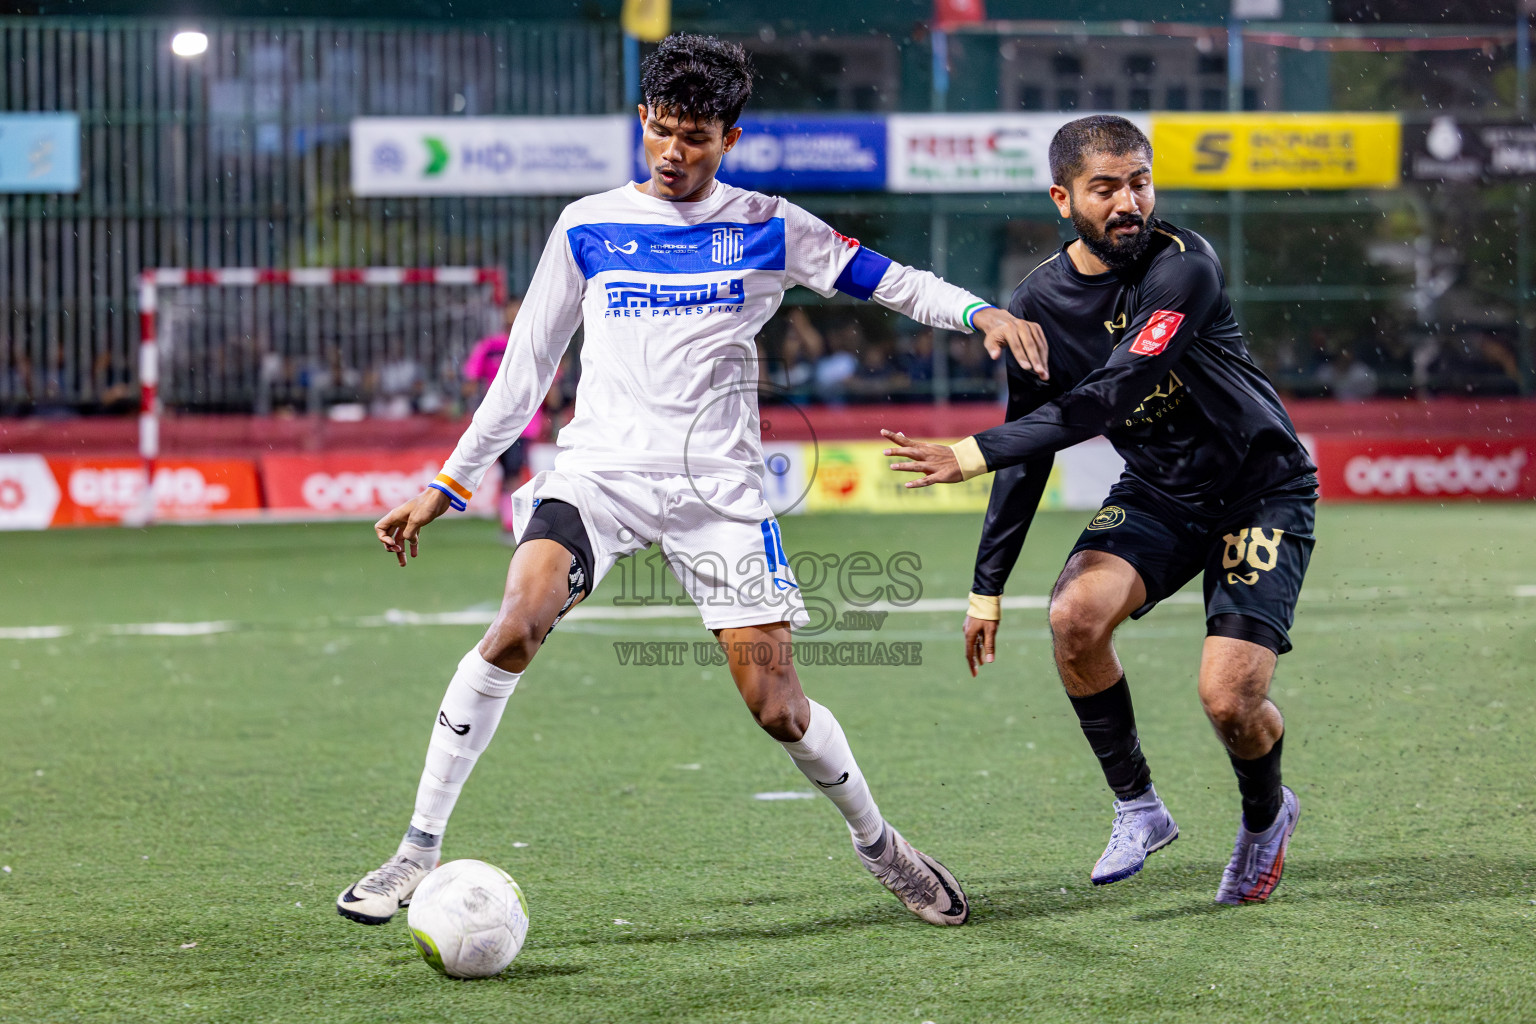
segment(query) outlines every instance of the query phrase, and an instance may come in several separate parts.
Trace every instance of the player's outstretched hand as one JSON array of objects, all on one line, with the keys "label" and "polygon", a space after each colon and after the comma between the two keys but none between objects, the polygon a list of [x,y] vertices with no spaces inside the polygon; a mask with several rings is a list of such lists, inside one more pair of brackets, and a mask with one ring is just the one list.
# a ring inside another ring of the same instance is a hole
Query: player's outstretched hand
[{"label": "player's outstretched hand", "polygon": [[999,359],[1005,344],[1023,369],[1033,372],[1042,380],[1049,379],[1048,360],[1048,346],[1042,329],[1038,323],[1021,319],[1002,309],[988,308],[975,314],[973,324],[984,333],[984,346],[993,360]]},{"label": "player's outstretched hand", "polygon": [[429,487],[415,497],[391,510],[374,525],[376,535],[386,550],[396,556],[401,567],[406,566],[406,550],[412,558],[417,557],[419,536],[421,529],[444,513],[450,506],[448,497],[440,491]]},{"label": "player's outstretched hand", "polygon": [[996,638],[999,622],[994,620],[972,618],[969,614],[965,619],[963,629],[966,659],[971,675],[976,678],[978,666],[991,663],[995,660]]},{"label": "player's outstretched hand", "polygon": [[908,488],[924,487],[937,483],[957,483],[963,479],[961,469],[953,450],[947,445],[909,440],[903,433],[881,429],[882,436],[898,446],[884,449],[884,456],[898,456],[906,458],[910,461],[891,464],[892,471],[924,474],[922,479],[908,481],[903,485]]}]

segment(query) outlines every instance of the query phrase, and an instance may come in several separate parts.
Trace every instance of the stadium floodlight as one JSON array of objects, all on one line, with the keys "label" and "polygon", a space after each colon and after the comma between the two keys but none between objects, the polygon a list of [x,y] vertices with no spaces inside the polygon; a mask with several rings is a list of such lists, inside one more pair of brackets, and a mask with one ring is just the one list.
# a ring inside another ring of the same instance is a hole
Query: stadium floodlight
[{"label": "stadium floodlight", "polygon": [[189,58],[201,55],[208,49],[208,38],[205,33],[198,31],[181,31],[174,35],[171,42],[171,50],[175,55],[185,58]]}]

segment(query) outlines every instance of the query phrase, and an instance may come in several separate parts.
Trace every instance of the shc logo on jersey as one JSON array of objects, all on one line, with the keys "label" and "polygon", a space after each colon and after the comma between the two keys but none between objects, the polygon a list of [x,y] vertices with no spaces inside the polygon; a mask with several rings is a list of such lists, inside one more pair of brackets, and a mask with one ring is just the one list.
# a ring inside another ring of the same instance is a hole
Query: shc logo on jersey
[{"label": "shc logo on jersey", "polygon": [[744,232],[741,228],[726,227],[713,229],[711,237],[711,261],[716,264],[731,265],[740,261],[745,253]]},{"label": "shc logo on jersey", "polygon": [[1184,314],[1167,310],[1159,310],[1154,313],[1128,350],[1134,355],[1153,356],[1160,354],[1165,350],[1184,319]]},{"label": "shc logo on jersey", "polygon": [[744,302],[744,280],[739,278],[725,281],[683,283],[675,285],[652,282],[611,281],[606,284],[609,310],[647,308],[658,309],[682,307],[735,306]]},{"label": "shc logo on jersey", "polygon": [[656,274],[698,276],[716,273],[725,267],[736,273],[759,270],[782,273],[786,265],[786,244],[784,219],[778,217],[756,223],[716,222],[689,225],[606,222],[579,224],[566,230],[572,256],[585,279],[590,280],[603,273],[636,274]]}]

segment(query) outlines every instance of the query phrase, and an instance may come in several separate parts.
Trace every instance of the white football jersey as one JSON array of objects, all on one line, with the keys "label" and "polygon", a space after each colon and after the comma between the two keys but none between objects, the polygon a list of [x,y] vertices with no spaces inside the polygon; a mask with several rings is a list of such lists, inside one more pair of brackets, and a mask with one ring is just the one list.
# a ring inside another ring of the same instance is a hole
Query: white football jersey
[{"label": "white football jersey", "polygon": [[893,263],[786,200],[716,182],[713,192],[700,202],[677,203],[644,194],[632,184],[578,200],[563,211],[548,241],[514,325],[498,374],[438,480],[465,499],[499,455],[519,436],[550,388],[560,360],[577,326],[586,325],[574,419],[559,432],[557,468],[701,474],[760,485],[763,473],[758,410],[756,336],[778,307],[786,289],[799,284],[827,297],[839,291],[883,304],[937,328],[969,332],[973,315],[990,304],[932,275]]}]

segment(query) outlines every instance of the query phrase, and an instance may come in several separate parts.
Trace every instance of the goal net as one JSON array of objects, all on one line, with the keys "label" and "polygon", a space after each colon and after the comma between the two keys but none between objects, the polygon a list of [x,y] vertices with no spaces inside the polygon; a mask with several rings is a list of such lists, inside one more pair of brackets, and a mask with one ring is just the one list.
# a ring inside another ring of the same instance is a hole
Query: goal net
[{"label": "goal net", "polygon": [[161,267],[142,272],[139,290],[141,338],[139,442],[146,486],[124,523],[148,522],[173,478],[155,468],[162,455],[162,416],[209,414],[294,415],[350,420],[457,411],[465,404],[464,362],[477,340],[504,331],[502,309],[507,300],[504,273],[495,267],[258,269],[254,268],[190,269]]}]

